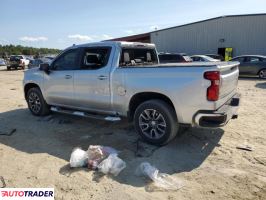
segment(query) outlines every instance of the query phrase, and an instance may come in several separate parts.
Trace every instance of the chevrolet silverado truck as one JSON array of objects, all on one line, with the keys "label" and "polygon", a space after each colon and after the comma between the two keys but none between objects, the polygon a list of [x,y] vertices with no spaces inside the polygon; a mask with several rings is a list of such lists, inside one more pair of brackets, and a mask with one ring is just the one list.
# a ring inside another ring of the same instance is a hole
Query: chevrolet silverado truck
[{"label": "chevrolet silverado truck", "polygon": [[151,44],[107,41],[105,42],[93,43],[73,46],[66,49],[49,64],[41,64],[39,68],[27,70],[24,76],[24,93],[29,109],[33,115],[41,116],[46,115],[51,111],[111,121],[116,121],[125,117],[134,122],[136,131],[145,141],[155,145],[164,145],[174,138],[181,127],[187,125],[198,127],[216,128],[225,125],[229,120],[238,116],[237,112],[239,104],[240,96],[237,92],[238,74],[239,76],[238,62],[178,63],[160,64],[158,58],[155,45]]},{"label": "chevrolet silverado truck", "polygon": [[25,69],[26,65],[27,67],[29,63],[29,59],[28,61],[25,56],[21,55],[12,55],[9,60],[8,67],[7,65],[7,70],[9,70],[13,68],[15,69],[22,68],[20,69]]}]

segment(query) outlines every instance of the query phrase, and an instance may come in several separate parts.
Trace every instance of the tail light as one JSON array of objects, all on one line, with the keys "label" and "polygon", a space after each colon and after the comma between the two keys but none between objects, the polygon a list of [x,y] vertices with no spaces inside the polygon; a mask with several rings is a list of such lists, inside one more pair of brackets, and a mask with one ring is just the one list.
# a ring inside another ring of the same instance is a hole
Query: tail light
[{"label": "tail light", "polygon": [[204,78],[211,81],[211,85],[208,87],[207,92],[207,100],[212,101],[217,101],[219,98],[220,81],[220,72],[218,71],[209,71],[204,73]]}]

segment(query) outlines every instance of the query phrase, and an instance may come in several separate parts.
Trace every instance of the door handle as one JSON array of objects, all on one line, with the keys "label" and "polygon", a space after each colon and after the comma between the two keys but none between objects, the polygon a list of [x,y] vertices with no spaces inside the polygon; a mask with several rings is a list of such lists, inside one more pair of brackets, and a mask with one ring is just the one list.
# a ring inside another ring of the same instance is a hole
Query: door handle
[{"label": "door handle", "polygon": [[73,77],[70,75],[65,75],[65,79],[71,79]]},{"label": "door handle", "polygon": [[106,80],[107,78],[107,76],[101,75],[97,77],[99,78],[97,79],[102,80]]}]

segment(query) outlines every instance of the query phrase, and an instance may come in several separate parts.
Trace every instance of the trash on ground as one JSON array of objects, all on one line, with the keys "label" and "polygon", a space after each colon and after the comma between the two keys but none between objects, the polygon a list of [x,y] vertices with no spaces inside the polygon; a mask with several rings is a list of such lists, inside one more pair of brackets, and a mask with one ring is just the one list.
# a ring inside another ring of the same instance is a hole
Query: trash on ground
[{"label": "trash on ground", "polygon": [[5,188],[6,186],[6,184],[4,179],[1,175],[0,178],[0,188]]},{"label": "trash on ground", "polygon": [[118,154],[118,151],[111,147],[106,146],[94,145],[90,145],[87,151],[88,157],[88,168],[93,169],[95,170],[102,160],[106,158],[111,154]]},{"label": "trash on ground", "polygon": [[126,163],[121,159],[117,157],[117,154],[111,154],[107,157],[109,158],[104,159],[98,166],[98,171],[99,171],[105,174],[110,174],[108,173],[115,175],[113,176],[117,176],[126,166]]},{"label": "trash on ground", "polygon": [[237,149],[249,151],[253,151],[253,148],[251,146],[247,145],[240,145],[236,147]]},{"label": "trash on ground", "polygon": [[60,119],[58,122],[58,124],[71,124],[73,122],[70,120],[64,119]]},{"label": "trash on ground", "polygon": [[155,151],[160,148],[161,147],[159,147],[152,145],[146,143],[140,140],[137,140],[136,144],[136,148],[135,155],[137,157],[149,157],[153,155],[154,151]]},{"label": "trash on ground", "polygon": [[170,175],[163,173],[159,173],[159,170],[155,167],[151,165],[147,162],[142,162],[138,167],[136,170],[136,175],[139,176],[144,176],[148,177],[154,182],[155,186],[166,189],[167,190],[177,190],[184,186],[182,181],[170,176]]},{"label": "trash on ground", "polygon": [[49,122],[47,121],[52,121],[54,117],[52,115],[48,115],[48,116],[43,117],[37,120],[40,121],[44,121]]},{"label": "trash on ground", "polygon": [[88,156],[87,152],[78,147],[74,149],[71,154],[70,161],[70,167],[85,167],[87,164]]},{"label": "trash on ground", "polygon": [[8,132],[1,132],[0,130],[0,135],[10,136],[14,133],[15,133],[17,129],[15,128],[10,131]]},{"label": "trash on ground", "polygon": [[259,163],[265,166],[266,166],[266,157],[254,157],[255,160]]},{"label": "trash on ground", "polygon": [[119,158],[118,157],[118,151],[112,147],[96,145],[90,145],[87,151],[85,151],[80,148],[79,147],[74,149],[71,155],[70,162],[70,167],[86,167],[86,166],[90,169],[94,170],[98,170],[103,173],[106,174],[110,173],[116,176],[123,170],[126,166],[125,162]]}]

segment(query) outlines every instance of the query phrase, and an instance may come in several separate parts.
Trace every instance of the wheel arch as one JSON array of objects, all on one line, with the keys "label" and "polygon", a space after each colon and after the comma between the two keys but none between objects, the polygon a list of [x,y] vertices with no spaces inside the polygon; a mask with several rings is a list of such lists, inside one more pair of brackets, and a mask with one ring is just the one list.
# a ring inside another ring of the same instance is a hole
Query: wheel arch
[{"label": "wheel arch", "polygon": [[259,74],[262,70],[266,70],[266,67],[262,67],[264,68],[259,69],[257,73],[258,76]]},{"label": "wheel arch", "polygon": [[142,93],[137,93],[132,96],[129,102],[128,109],[128,117],[129,121],[132,121],[134,116],[134,114],[138,106],[142,103],[149,100],[157,99],[161,100],[165,102],[169,105],[174,109],[175,116],[178,120],[178,118],[175,107],[173,103],[169,97],[163,94],[155,92],[140,92]]},{"label": "wheel arch", "polygon": [[40,89],[41,92],[41,90],[38,84],[34,83],[27,83],[26,85],[25,83],[24,89],[24,93],[25,99],[26,99],[28,91],[32,88],[36,88]]}]

